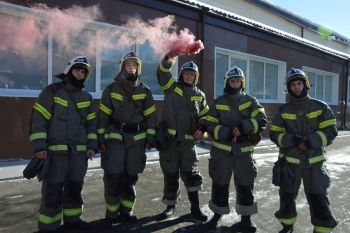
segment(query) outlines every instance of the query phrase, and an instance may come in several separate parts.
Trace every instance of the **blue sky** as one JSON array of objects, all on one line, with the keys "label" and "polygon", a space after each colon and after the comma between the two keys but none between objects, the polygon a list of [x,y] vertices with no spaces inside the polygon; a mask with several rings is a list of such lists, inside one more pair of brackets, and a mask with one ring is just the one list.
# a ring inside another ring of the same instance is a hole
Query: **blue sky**
[{"label": "blue sky", "polygon": [[350,0],[266,0],[272,3],[290,11],[311,21],[328,27],[342,35],[350,39]]}]

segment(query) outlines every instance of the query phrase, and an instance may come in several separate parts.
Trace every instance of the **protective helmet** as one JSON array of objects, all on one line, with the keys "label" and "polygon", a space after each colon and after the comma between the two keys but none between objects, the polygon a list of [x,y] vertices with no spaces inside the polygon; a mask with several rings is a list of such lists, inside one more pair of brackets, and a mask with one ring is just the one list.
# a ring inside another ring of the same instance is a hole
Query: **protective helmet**
[{"label": "protective helmet", "polygon": [[137,74],[138,76],[141,75],[142,65],[142,60],[140,58],[135,52],[131,51],[125,54],[121,57],[119,71],[121,71],[124,65],[124,62],[129,59],[131,59],[135,60],[138,66],[137,69]]},{"label": "protective helmet", "polygon": [[226,73],[224,77],[224,86],[228,85],[228,81],[230,78],[234,78],[240,81],[242,81],[242,90],[245,90],[246,85],[245,84],[245,76],[243,70],[236,66],[231,67]]},{"label": "protective helmet", "polygon": [[183,79],[182,78],[182,72],[186,70],[190,70],[195,72],[195,77],[196,75],[194,82],[194,86],[197,85],[199,78],[199,70],[197,65],[192,61],[188,62],[187,62],[183,64],[180,70],[179,76],[179,80]]},{"label": "protective helmet", "polygon": [[291,82],[297,79],[301,79],[304,83],[307,91],[308,90],[310,89],[310,84],[307,76],[303,70],[299,69],[292,68],[292,69],[287,72],[286,79],[286,86],[289,92],[289,86]]},{"label": "protective helmet", "polygon": [[66,66],[63,73],[66,75],[74,68],[82,68],[86,70],[86,74],[85,78],[87,78],[89,76],[90,70],[90,66],[86,57],[84,56],[76,56],[71,59]]}]

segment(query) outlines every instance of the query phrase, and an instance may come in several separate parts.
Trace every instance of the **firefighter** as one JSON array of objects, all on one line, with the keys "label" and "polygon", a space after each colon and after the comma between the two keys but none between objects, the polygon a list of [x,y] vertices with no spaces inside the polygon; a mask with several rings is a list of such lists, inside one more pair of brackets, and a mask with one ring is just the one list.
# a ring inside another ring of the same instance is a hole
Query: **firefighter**
[{"label": "firefighter", "polygon": [[288,93],[288,101],[280,107],[272,122],[270,133],[270,138],[279,148],[279,159],[286,162],[282,169],[282,176],[279,193],[280,197],[280,209],[275,213],[275,217],[279,220],[283,227],[282,233],[288,233],[293,232],[293,227],[297,217],[296,206],[296,200],[301,182],[303,179],[305,193],[310,207],[311,221],[314,226],[314,232],[321,233],[330,232],[336,227],[337,223],[331,211],[329,199],[327,193],[327,189],[330,185],[330,179],[328,171],[323,163],[326,159],[324,147],[330,145],[337,135],[336,120],[332,111],[326,103],[309,97],[308,91],[311,87],[307,76],[302,70],[293,68],[286,74],[286,86]]},{"label": "firefighter", "polygon": [[52,84],[43,89],[34,105],[31,121],[30,132],[30,138],[35,156],[40,159],[50,159],[50,168],[47,177],[43,179],[42,190],[42,197],[38,220],[38,227],[40,231],[55,231],[60,225],[63,214],[64,224],[72,227],[83,228],[87,228],[89,224],[80,219],[83,208],[83,199],[81,195],[82,188],[88,164],[87,159],[93,157],[97,149],[96,118],[96,113],[92,104],[92,97],[87,91],[83,90],[84,84],[90,72],[90,66],[85,56],[78,56],[71,59],[66,66],[63,73],[56,76],[63,81]]},{"label": "firefighter", "polygon": [[106,205],[106,222],[113,224],[119,219],[123,221],[133,222],[138,219],[132,212],[136,199],[135,186],[138,179],[138,175],[144,171],[146,161],[145,148],[149,149],[155,144],[156,109],[150,89],[142,83],[140,79],[142,64],[141,59],[132,51],[122,56],[120,63],[120,71],[116,77],[114,82],[107,86],[103,92],[99,108],[98,121],[98,138],[99,148],[102,153],[101,160],[101,165],[104,171],[104,193]]},{"label": "firefighter", "polygon": [[216,228],[222,215],[230,213],[229,202],[229,184],[233,172],[236,194],[236,211],[241,217],[241,221],[233,225],[234,230],[246,232],[256,232],[256,225],[251,220],[250,216],[257,213],[257,204],[254,200],[253,192],[254,180],[257,174],[256,164],[253,158],[254,145],[256,145],[260,139],[260,132],[265,129],[267,122],[263,107],[258,102],[255,98],[245,93],[245,77],[243,71],[239,68],[235,66],[226,72],[224,82],[224,94],[216,99],[207,116],[201,120],[213,138],[213,144],[210,152],[209,167],[209,174],[212,180],[212,195],[209,203],[209,207],[215,214],[208,223],[209,228]]},{"label": "firefighter", "polygon": [[186,187],[191,206],[191,216],[204,222],[208,219],[200,210],[198,193],[201,189],[202,185],[202,177],[198,169],[198,160],[195,148],[195,141],[201,139],[205,130],[199,126],[198,122],[200,117],[204,116],[208,112],[209,108],[206,102],[205,94],[196,86],[199,79],[199,75],[198,66],[192,61],[183,64],[180,71],[178,81],[173,78],[171,72],[172,67],[178,54],[169,52],[162,60],[157,71],[157,76],[158,82],[165,95],[164,102],[164,108],[162,114],[162,122],[166,125],[169,138],[168,146],[164,148],[160,149],[159,155],[161,168],[164,176],[164,191],[162,201],[168,206],[162,213],[162,218],[168,218],[174,214],[175,209],[175,205],[179,196],[179,177],[180,175]]}]

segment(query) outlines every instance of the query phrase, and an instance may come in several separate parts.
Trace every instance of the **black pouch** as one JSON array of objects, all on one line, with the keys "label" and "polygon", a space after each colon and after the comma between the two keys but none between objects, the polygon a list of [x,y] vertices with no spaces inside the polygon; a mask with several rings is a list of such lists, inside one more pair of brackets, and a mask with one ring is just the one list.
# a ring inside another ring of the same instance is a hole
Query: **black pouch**
[{"label": "black pouch", "polygon": [[170,138],[169,139],[168,128],[166,122],[162,121],[164,122],[160,122],[156,128],[156,147],[158,151],[162,150],[166,150],[169,146]]},{"label": "black pouch", "polygon": [[272,172],[273,172],[272,179],[272,184],[274,184],[276,186],[280,186],[282,181],[283,172],[283,168],[286,162],[285,159],[278,159],[274,164]]}]

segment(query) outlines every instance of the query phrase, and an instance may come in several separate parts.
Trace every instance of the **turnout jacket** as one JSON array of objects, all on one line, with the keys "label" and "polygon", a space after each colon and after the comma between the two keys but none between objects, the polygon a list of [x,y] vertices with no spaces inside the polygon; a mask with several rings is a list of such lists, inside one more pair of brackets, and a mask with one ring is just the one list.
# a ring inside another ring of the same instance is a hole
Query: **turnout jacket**
[{"label": "turnout jacket", "polygon": [[92,104],[92,97],[87,91],[76,88],[68,81],[61,82],[52,84],[43,89],[34,105],[31,119],[30,132],[30,139],[34,152],[45,151],[68,152],[69,150],[73,153],[78,151],[82,152],[88,149],[97,150],[97,141],[96,126],[97,122],[96,113]]},{"label": "turnout jacket", "polygon": [[[254,152],[254,145],[250,139],[250,135],[258,133],[265,129],[267,121],[264,109],[253,96],[241,92],[233,95],[225,94],[215,99],[207,116],[200,121],[204,123],[208,131],[212,136],[213,140],[212,146],[219,149],[230,153],[232,151],[237,155]],[[236,143],[232,142],[233,137],[232,132],[235,127],[239,128],[243,139]]]},{"label": "turnout jacket", "polygon": [[[325,152],[324,147],[330,145],[335,137],[338,135],[336,127],[336,119],[332,111],[327,104],[319,100],[313,99],[307,95],[299,99],[289,96],[290,100],[285,104],[281,106],[278,112],[273,119],[270,132],[270,138],[279,148],[279,157],[284,158],[291,164],[306,166],[317,164],[327,159]],[[307,142],[308,152],[303,152],[294,145],[294,136],[297,135],[307,137]]]},{"label": "turnout jacket", "polygon": [[129,146],[139,142],[144,142],[144,139],[151,143],[155,142],[156,109],[150,89],[141,82],[137,81],[135,86],[131,87],[126,87],[126,81],[122,74],[119,74],[114,82],[105,88],[100,102],[98,118],[98,137],[99,143],[103,143],[107,140],[111,140],[123,142],[127,146]]},{"label": "turnout jacket", "polygon": [[182,81],[175,81],[171,73],[172,64],[163,59],[157,70],[157,79],[160,86],[164,93],[164,106],[162,114],[162,121],[165,122],[168,128],[168,132],[171,137],[177,139],[177,141],[194,143],[193,133],[199,129],[199,118],[205,116],[209,110],[209,106],[207,104],[205,94],[198,88],[195,85],[191,86],[187,86],[182,83]]}]

